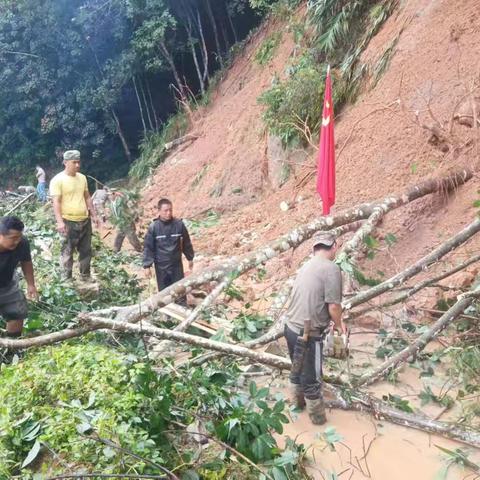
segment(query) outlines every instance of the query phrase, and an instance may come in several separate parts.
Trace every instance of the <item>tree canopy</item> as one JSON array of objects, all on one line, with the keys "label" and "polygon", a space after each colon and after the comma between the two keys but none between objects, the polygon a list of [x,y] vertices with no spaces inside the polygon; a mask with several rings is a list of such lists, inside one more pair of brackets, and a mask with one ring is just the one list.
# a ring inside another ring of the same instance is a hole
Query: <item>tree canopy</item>
[{"label": "tree canopy", "polygon": [[163,121],[175,110],[177,101],[187,101],[190,96],[205,92],[211,75],[216,69],[224,66],[231,46],[246,35],[259,18],[247,0],[43,0],[0,0],[0,146],[0,171],[5,179],[13,179],[37,163],[57,169],[57,158],[65,148],[80,149],[89,171],[101,179],[109,178],[113,170],[118,177],[125,174],[136,153],[139,141],[150,131],[160,129]]}]

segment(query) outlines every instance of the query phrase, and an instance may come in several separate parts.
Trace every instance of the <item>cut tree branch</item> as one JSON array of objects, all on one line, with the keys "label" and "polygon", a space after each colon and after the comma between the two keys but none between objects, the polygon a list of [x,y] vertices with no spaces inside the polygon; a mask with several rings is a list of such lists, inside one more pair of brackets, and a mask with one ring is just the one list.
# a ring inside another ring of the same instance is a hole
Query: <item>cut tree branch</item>
[{"label": "cut tree branch", "polygon": [[[243,257],[239,258],[234,257],[221,264],[185,278],[138,304],[122,307],[112,307],[81,315],[82,319],[86,316],[115,318],[115,320],[123,322],[137,322],[146,317],[158,308],[166,305],[185,295],[191,289],[213,281],[218,281],[229,276],[236,277],[271,259],[311,238],[314,233],[321,230],[330,230],[369,217],[377,206],[382,205],[399,207],[424,196],[439,191],[448,191],[468,181],[474,174],[469,170],[461,170],[441,178],[429,179],[402,192],[387,197],[379,202],[361,204],[343,211],[335,215],[322,217],[302,226],[295,228],[287,234],[254,252]],[[28,339],[0,339],[0,347],[6,347],[12,349],[21,349],[52,344],[61,341],[83,335],[88,332],[102,327],[91,325],[87,327],[65,330]]]},{"label": "cut tree branch", "polygon": [[364,239],[368,236],[372,234],[376,227],[391,208],[388,209],[381,205],[382,206],[375,207],[373,213],[361,227],[357,231],[354,235],[348,242],[343,245],[342,252],[350,257],[355,257],[358,253],[359,249],[364,245]]},{"label": "cut tree branch", "polygon": [[463,270],[472,264],[480,261],[480,254],[477,254],[453,268],[436,276],[432,277],[414,285],[404,293],[393,299],[382,304],[374,306],[370,306],[363,309],[354,311],[349,314],[349,318],[354,318],[364,314],[372,310],[382,308],[387,308],[399,303],[403,302],[411,297],[423,289],[433,285],[442,280],[458,272]]},{"label": "cut tree branch", "polygon": [[473,447],[480,448],[480,432],[475,430],[464,427],[459,427],[451,423],[438,421],[430,418],[419,413],[410,413],[401,411],[383,401],[377,399],[370,395],[357,390],[341,390],[333,386],[324,383],[324,388],[335,396],[338,399],[334,401],[327,401],[326,404],[332,408],[338,408],[348,410],[355,410],[367,412],[372,414],[378,419],[383,419],[399,425],[435,434],[464,443]]},{"label": "cut tree branch", "polygon": [[104,319],[99,317],[85,316],[84,321],[99,328],[107,328],[116,331],[138,334],[148,334],[158,338],[187,344],[232,355],[244,357],[259,363],[270,365],[280,369],[290,369],[291,362],[285,358],[261,352],[256,352],[248,348],[241,346],[212,340],[189,334],[151,326],[140,325]]},{"label": "cut tree branch", "polygon": [[456,303],[449,309],[424,333],[406,348],[391,357],[379,366],[365,373],[354,382],[355,386],[369,385],[382,378],[388,373],[397,369],[411,357],[417,354],[424,349],[427,344],[436,337],[449,325],[458,317],[473,303],[474,299],[480,297],[480,284],[478,280],[470,295],[461,295]]},{"label": "cut tree branch", "polygon": [[427,255],[401,272],[379,284],[367,290],[356,295],[343,303],[344,309],[348,310],[388,291],[402,284],[408,279],[416,275],[427,268],[431,265],[439,260],[448,253],[456,248],[468,240],[480,230],[480,219],[476,219],[469,225],[461,231],[447,240]]},{"label": "cut tree branch", "polygon": [[[400,411],[373,397],[356,390],[344,389],[340,390],[331,385],[324,384],[326,389],[334,393],[335,397],[343,399],[332,405],[339,408],[369,411],[378,417],[382,416],[388,420],[401,425],[434,433],[463,442],[476,447],[480,447],[480,432],[460,428],[450,424],[433,420],[419,414],[413,414]],[[292,367],[290,360],[279,356],[266,353],[255,352],[245,347],[209,340],[184,333],[153,327],[148,327],[98,318],[89,318],[85,320],[93,323],[101,328],[109,328],[113,330],[135,333],[146,333],[150,335],[185,343],[245,358],[276,368],[288,370]]]},{"label": "cut tree branch", "polygon": [[[173,331],[183,332],[187,330],[198,317],[203,312],[208,309],[221,293],[228,287],[232,280],[233,279],[228,278],[219,283],[207,296],[200,305],[199,305],[190,313],[188,317],[173,328]],[[159,343],[153,347],[151,354],[152,358],[157,358],[167,350],[171,344],[171,342],[165,341]]]}]

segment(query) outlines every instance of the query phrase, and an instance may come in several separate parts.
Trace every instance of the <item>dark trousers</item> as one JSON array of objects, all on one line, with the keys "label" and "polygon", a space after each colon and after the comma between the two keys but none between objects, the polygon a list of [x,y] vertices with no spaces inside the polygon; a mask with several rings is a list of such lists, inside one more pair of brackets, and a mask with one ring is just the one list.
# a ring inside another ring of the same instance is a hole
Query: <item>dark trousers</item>
[{"label": "dark trousers", "polygon": [[[155,262],[155,269],[157,282],[158,292],[164,289],[178,281],[184,278],[183,265],[181,261],[176,264],[167,266],[161,266]],[[177,299],[175,303],[179,304],[183,306],[187,306],[187,301],[186,296],[182,296]]]},{"label": "dark trousers", "polygon": [[140,240],[139,240],[135,230],[135,225],[132,225],[122,230],[118,230],[114,242],[114,250],[118,253],[121,249],[125,238],[127,238],[129,242],[135,250],[135,251],[140,252],[142,251],[142,246]]},{"label": "dark trousers", "polygon": [[90,218],[82,221],[74,221],[64,220],[66,228],[66,233],[61,250],[61,263],[65,277],[72,278],[73,260],[74,251],[78,251],[79,257],[79,268],[81,277],[86,278],[90,276],[90,269],[92,254],[91,244],[92,234],[92,227]]},{"label": "dark trousers", "polygon": [[[322,374],[323,340],[323,336],[318,337],[309,337],[302,370],[299,376],[290,375],[290,381],[294,384],[301,385],[305,398],[311,400],[322,398],[321,390]],[[298,336],[303,336],[303,330],[298,334],[296,333],[287,326],[285,326],[284,334],[287,342],[290,358],[293,359],[293,355]]]},{"label": "dark trousers", "polygon": [[155,268],[158,290],[160,291],[171,285],[176,282],[184,278],[183,264],[180,261],[179,263],[172,265],[165,266],[155,263]]}]

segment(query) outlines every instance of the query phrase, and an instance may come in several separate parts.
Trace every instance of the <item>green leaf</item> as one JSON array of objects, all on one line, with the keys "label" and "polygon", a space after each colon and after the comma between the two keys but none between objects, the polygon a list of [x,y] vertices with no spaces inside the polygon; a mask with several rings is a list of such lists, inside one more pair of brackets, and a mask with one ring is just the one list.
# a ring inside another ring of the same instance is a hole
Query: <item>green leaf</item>
[{"label": "green leaf", "polygon": [[91,430],[92,430],[92,426],[88,423],[84,422],[76,427],[78,433],[82,434],[86,433]]},{"label": "green leaf", "polygon": [[263,410],[265,410],[269,408],[267,403],[263,400],[258,400],[256,403],[259,408]]},{"label": "green leaf", "polygon": [[378,248],[379,244],[378,240],[373,237],[374,236],[368,235],[363,240],[364,242],[369,248],[374,249]]},{"label": "green leaf", "polygon": [[409,413],[414,413],[413,409],[410,405],[408,401],[403,399],[397,395],[388,394],[388,396],[384,395],[382,398],[396,408],[402,411]]},{"label": "green leaf", "polygon": [[27,456],[22,463],[21,467],[22,469],[24,468],[33,462],[37,457],[40,451],[41,445],[39,441],[35,441],[34,445],[33,446],[29,452]]},{"label": "green leaf", "polygon": [[389,233],[385,236],[385,240],[389,247],[390,247],[396,243],[397,241],[397,239],[395,235],[391,233]]},{"label": "green leaf", "polygon": [[237,425],[241,422],[240,421],[238,418],[233,418],[235,419],[229,419],[231,420],[227,421],[228,430],[228,434],[230,434],[231,430]]},{"label": "green leaf", "polygon": [[282,453],[280,457],[276,458],[274,461],[274,465],[280,467],[285,466],[289,464],[294,464],[296,463],[298,458],[298,454],[297,453],[292,451],[293,450],[287,450]]},{"label": "green leaf", "polygon": [[274,479],[275,480],[288,480],[288,478],[283,470],[276,466],[275,466],[271,469],[271,473]]},{"label": "green leaf", "polygon": [[193,470],[188,470],[184,472],[183,472],[181,476],[181,480],[200,480],[200,475],[199,477],[198,473]]},{"label": "green leaf", "polygon": [[251,382],[249,386],[249,390],[251,398],[252,397],[256,397],[257,393],[257,387],[255,383],[256,382]]},{"label": "green leaf", "polygon": [[257,391],[256,398],[263,398],[267,397],[268,393],[269,393],[269,389],[266,387],[264,387]]},{"label": "green leaf", "polygon": [[337,442],[342,441],[343,437],[339,434],[333,426],[330,426],[325,429],[323,434],[324,438],[328,443],[332,445]]},{"label": "green leaf", "polygon": [[28,428],[24,434],[23,439],[28,442],[33,441],[39,434],[41,427],[40,423],[36,422],[33,425]]},{"label": "green leaf", "polygon": [[109,459],[114,457],[116,455],[116,451],[111,447],[109,446],[107,446],[103,448],[103,455],[107,458]]}]

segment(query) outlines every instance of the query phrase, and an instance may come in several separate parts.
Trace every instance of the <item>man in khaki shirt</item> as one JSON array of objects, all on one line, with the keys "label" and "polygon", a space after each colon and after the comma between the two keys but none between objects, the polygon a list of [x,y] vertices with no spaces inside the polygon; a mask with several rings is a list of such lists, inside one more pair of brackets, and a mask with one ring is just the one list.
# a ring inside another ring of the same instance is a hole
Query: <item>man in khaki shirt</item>
[{"label": "man in khaki shirt", "polygon": [[290,356],[292,360],[298,337],[302,337],[306,344],[306,351],[301,374],[297,376],[291,374],[290,378],[293,400],[298,409],[306,406],[312,423],[321,424],[326,422],[325,409],[321,389],[323,339],[332,321],[338,330],[346,334],[346,329],[342,319],[341,301],[342,297],[342,280],[340,268],[333,262],[337,249],[335,237],[327,232],[320,232],[314,237],[313,246],[313,257],[302,266],[296,277],[289,306],[286,315],[285,335],[287,342]]},{"label": "man in khaki shirt", "polygon": [[64,170],[55,176],[50,183],[50,194],[53,198],[53,205],[57,226],[57,231],[64,236],[61,252],[61,263],[65,279],[72,279],[73,259],[74,250],[77,250],[79,255],[79,267],[81,280],[86,281],[90,280],[90,268],[92,253],[91,247],[92,227],[92,221],[97,222],[85,175],[80,173],[80,152],[76,150],[71,150],[64,153],[63,158]]}]

